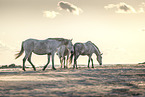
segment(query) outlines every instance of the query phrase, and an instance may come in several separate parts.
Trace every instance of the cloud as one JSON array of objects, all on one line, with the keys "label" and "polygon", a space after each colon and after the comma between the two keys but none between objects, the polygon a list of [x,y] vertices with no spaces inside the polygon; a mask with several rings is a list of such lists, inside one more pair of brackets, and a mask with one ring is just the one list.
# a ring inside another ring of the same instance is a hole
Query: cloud
[{"label": "cloud", "polygon": [[53,11],[44,11],[43,14],[45,17],[53,19],[54,18],[61,13]]},{"label": "cloud", "polygon": [[67,11],[72,13],[76,15],[81,15],[79,14],[83,12],[82,9],[68,2],[60,1],[58,4],[60,10],[63,10],[61,9],[66,10],[67,10]]},{"label": "cloud", "polygon": [[120,4],[109,4],[103,8],[108,9],[116,8],[117,10],[114,12],[119,13],[139,13],[144,12],[143,8],[140,8],[139,11],[136,11],[132,6],[127,4],[123,2],[118,3]]},{"label": "cloud", "polygon": [[124,10],[126,12],[130,10],[132,8],[128,8],[130,7],[125,4],[119,6],[120,10]]}]

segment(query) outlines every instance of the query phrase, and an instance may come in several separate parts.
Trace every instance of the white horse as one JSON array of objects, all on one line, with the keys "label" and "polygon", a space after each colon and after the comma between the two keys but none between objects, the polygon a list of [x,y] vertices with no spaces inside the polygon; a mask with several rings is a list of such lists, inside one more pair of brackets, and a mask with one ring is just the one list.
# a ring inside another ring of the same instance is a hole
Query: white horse
[{"label": "white horse", "polygon": [[59,47],[62,45],[64,45],[68,48],[70,52],[73,52],[74,51],[73,48],[72,40],[70,40],[62,38],[49,38],[45,40],[29,39],[28,39],[22,42],[21,49],[21,51],[17,54],[16,59],[22,55],[25,50],[25,57],[23,59],[23,69],[25,72],[25,62],[27,58],[28,60],[28,61],[32,66],[35,72],[36,69],[34,65],[32,64],[31,59],[32,52],[39,55],[43,55],[47,54],[48,56],[48,61],[46,65],[44,66],[43,70],[45,70],[48,65],[50,61],[50,54],[52,57],[52,69],[56,70],[55,69],[54,64],[54,56],[57,49]]},{"label": "white horse", "polygon": [[[60,60],[61,65],[61,69],[63,64],[64,66],[64,68],[68,68],[68,62],[69,56],[71,53],[68,48],[64,45],[60,46],[57,50],[57,54]],[[65,65],[65,61],[66,61],[66,67]],[[67,59],[66,58],[67,56]],[[65,60],[65,59],[66,59],[66,60]]]},{"label": "white horse", "polygon": [[74,63],[73,68],[75,68],[75,65],[77,69],[77,60],[80,55],[87,55],[89,57],[88,62],[88,67],[89,69],[90,59],[92,62],[92,68],[94,68],[93,61],[93,59],[91,57],[93,53],[95,53],[97,57],[97,60],[101,66],[102,64],[102,54],[96,45],[90,41],[85,42],[87,43],[75,43],[74,46],[74,52],[71,56],[71,61],[74,55]]}]

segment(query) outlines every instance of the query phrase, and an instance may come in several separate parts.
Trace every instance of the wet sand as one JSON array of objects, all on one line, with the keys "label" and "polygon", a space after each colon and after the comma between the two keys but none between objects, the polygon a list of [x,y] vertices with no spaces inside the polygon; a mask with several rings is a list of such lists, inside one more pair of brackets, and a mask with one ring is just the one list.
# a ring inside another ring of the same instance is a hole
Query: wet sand
[{"label": "wet sand", "polygon": [[113,97],[122,96],[127,97],[125,96],[131,97],[135,96],[136,97],[144,97],[145,95],[145,64],[138,64],[134,65],[124,65],[102,66],[98,66],[94,68],[88,68],[84,67],[77,69],[63,69],[51,70],[50,68],[45,71],[40,70],[43,68],[37,68],[37,71],[33,71],[33,69],[31,68],[26,68],[27,71],[23,72],[21,68],[12,68],[0,69],[0,96],[25,96],[29,97],[36,96],[41,96],[68,97],[88,97],[92,96],[99,97]]}]

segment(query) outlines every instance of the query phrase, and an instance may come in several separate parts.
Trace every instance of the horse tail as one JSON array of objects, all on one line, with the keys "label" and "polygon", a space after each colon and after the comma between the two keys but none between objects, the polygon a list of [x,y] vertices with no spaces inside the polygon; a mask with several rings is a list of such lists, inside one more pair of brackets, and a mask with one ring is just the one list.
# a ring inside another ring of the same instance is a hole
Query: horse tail
[{"label": "horse tail", "polygon": [[73,55],[74,55],[72,52],[70,58],[69,63],[72,64]]},{"label": "horse tail", "polygon": [[70,60],[69,61],[71,65],[72,63],[72,61],[75,54],[75,45],[73,46],[74,50],[72,54],[71,52]]},{"label": "horse tail", "polygon": [[16,56],[15,60],[16,59],[18,58],[23,54],[24,50],[23,45],[24,41],[23,43],[22,41],[21,50],[19,53],[15,54]]}]

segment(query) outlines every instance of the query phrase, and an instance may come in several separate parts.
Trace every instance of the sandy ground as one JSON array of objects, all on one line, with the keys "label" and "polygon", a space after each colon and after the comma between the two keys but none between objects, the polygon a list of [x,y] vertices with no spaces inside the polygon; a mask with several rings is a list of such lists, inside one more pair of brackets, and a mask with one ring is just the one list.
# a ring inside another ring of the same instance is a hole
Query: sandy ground
[{"label": "sandy ground", "polygon": [[26,68],[27,71],[23,72],[21,68],[16,68],[0,69],[0,96],[30,96],[28,97],[37,96],[47,96],[52,97],[50,96],[65,97],[88,97],[92,96],[99,97],[127,97],[125,96],[132,97],[145,97],[145,65],[143,64],[139,64],[137,65],[127,65],[105,66],[98,66],[94,69],[90,68],[68,69],[63,69],[51,70],[50,68],[45,71],[42,71],[41,68],[37,68],[37,71],[33,71],[33,69],[31,68]]}]

